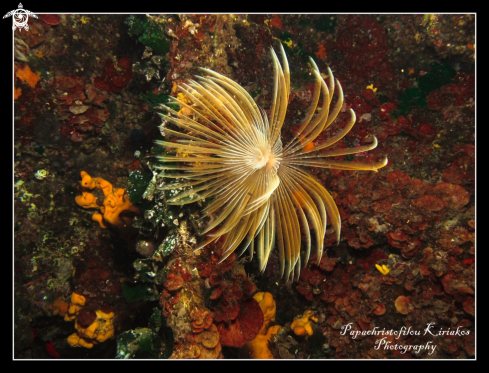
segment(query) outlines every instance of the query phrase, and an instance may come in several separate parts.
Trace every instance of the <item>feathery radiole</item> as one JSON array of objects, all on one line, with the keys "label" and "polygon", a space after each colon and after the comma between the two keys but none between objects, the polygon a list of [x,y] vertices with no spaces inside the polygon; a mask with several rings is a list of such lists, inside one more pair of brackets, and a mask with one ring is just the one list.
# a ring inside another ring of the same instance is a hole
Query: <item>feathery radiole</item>
[{"label": "feathery radiole", "polygon": [[[339,243],[341,224],[338,208],[328,191],[307,172],[308,166],[346,170],[376,170],[387,165],[387,159],[371,164],[333,160],[328,157],[359,153],[374,149],[377,145],[376,137],[371,144],[358,147],[318,152],[340,141],[352,128],[356,119],[354,111],[350,109],[351,120],[335,135],[318,146],[313,142],[336,118],[343,104],[343,94],[341,86],[328,67],[329,85],[324,81],[314,60],[310,57],[310,66],[315,79],[315,86],[311,104],[293,139],[283,147],[280,135],[289,99],[290,75],[286,53],[281,45],[282,65],[271,47],[274,69],[274,89],[272,105],[269,118],[263,109],[259,108],[245,89],[230,79],[212,70],[201,68],[205,74],[178,86],[180,92],[177,98],[171,98],[168,106],[162,106],[168,114],[160,114],[164,123],[169,122],[179,127],[181,132],[164,127],[165,134],[178,138],[175,142],[155,141],[160,145],[174,151],[175,155],[159,156],[165,177],[177,180],[161,189],[182,189],[179,193],[167,200],[167,204],[182,205],[205,199],[209,201],[202,211],[203,216],[213,217],[202,233],[208,237],[196,246],[196,251],[225,234],[222,261],[240,246],[240,255],[248,248],[251,258],[255,252],[262,272],[265,268],[271,252],[276,246],[280,263],[280,276],[285,275],[287,280],[298,279],[301,268],[308,263],[311,247],[311,232],[315,237],[317,260],[321,259],[328,215]],[[330,107],[336,88],[338,96],[334,108]],[[321,92],[323,105],[319,111],[317,107]],[[301,247],[301,234],[306,238],[305,247]],[[175,104],[181,108],[177,113],[170,105]]]}]

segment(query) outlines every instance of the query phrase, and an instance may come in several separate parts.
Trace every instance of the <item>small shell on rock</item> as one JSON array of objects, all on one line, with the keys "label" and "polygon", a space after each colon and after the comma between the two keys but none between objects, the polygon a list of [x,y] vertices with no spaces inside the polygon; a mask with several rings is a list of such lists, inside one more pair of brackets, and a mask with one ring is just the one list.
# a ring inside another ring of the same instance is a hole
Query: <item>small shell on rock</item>
[{"label": "small shell on rock", "polygon": [[71,105],[69,109],[70,111],[71,112],[76,115],[81,114],[85,112],[89,109],[89,106],[87,105]]}]

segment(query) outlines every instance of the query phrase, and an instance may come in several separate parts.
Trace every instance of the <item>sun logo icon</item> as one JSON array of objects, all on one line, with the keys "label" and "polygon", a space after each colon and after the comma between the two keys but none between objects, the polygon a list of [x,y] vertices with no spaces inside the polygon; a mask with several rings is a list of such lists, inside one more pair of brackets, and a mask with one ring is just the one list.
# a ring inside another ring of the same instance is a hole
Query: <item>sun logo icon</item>
[{"label": "sun logo icon", "polygon": [[23,27],[27,32],[29,30],[28,21],[28,19],[29,15],[35,17],[33,18],[38,18],[36,15],[29,11],[24,9],[22,3],[19,3],[18,8],[19,9],[13,10],[4,15],[4,19],[11,16],[13,17],[13,24],[12,29],[14,30],[18,27],[20,32],[21,31]]}]

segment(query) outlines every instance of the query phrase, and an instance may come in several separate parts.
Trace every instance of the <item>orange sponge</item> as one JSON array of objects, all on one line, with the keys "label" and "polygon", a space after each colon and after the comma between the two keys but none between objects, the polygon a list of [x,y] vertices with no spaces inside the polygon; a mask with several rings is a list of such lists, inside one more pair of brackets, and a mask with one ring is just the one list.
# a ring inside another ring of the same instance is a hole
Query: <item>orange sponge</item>
[{"label": "orange sponge", "polygon": [[14,88],[14,100],[16,100],[21,96],[22,92],[21,88]]},{"label": "orange sponge", "polygon": [[40,79],[38,75],[32,72],[30,68],[26,64],[26,66],[19,68],[16,73],[16,77],[20,79],[21,81],[26,82],[33,88],[34,88],[39,80]]},{"label": "orange sponge", "polygon": [[84,306],[85,306],[86,298],[82,295],[73,292],[71,296],[70,304],[67,313],[64,315],[65,321],[70,321],[76,318],[76,316],[79,310]]},{"label": "orange sponge", "polygon": [[55,300],[51,306],[47,307],[47,309],[51,311],[53,316],[54,315],[59,315],[64,317],[68,311],[69,307],[68,303],[62,300],[62,295]]},{"label": "orange sponge", "polygon": [[74,333],[68,337],[67,340],[70,346],[75,347],[80,347],[91,348],[93,347],[93,343],[88,342],[83,339],[84,338],[79,337],[77,333]]},{"label": "orange sponge", "polygon": [[276,306],[275,302],[271,293],[265,292],[260,292],[255,294],[253,298],[258,302],[263,313],[264,317],[263,325],[257,336],[252,340],[246,343],[245,347],[248,351],[250,356],[255,359],[273,359],[273,356],[269,349],[268,344],[274,334],[278,332],[281,327],[280,325],[273,326],[269,328],[268,325],[275,320]]},{"label": "orange sponge", "polygon": [[299,336],[307,334],[312,336],[313,332],[312,325],[310,319],[317,323],[318,319],[318,318],[315,317],[311,311],[306,311],[302,317],[297,318],[292,322],[291,327],[291,328],[295,334]]},{"label": "orange sponge", "polygon": [[270,322],[275,321],[276,308],[276,304],[271,293],[265,292],[258,292],[253,297],[259,304],[259,305],[262,310],[264,316],[264,320],[262,328],[260,331],[260,334],[264,334]]},{"label": "orange sponge", "polygon": [[113,188],[111,183],[101,178],[96,177],[92,177],[86,172],[82,170],[81,175],[82,179],[81,186],[89,189],[100,188],[105,196],[102,206],[98,206],[97,199],[91,192],[83,191],[81,196],[75,197],[75,202],[80,206],[84,208],[99,208],[102,214],[96,213],[92,215],[92,219],[98,222],[102,228],[107,228],[105,221],[121,229],[132,225],[132,219],[120,217],[120,213],[124,211],[131,211],[139,215],[139,209],[130,202],[128,195],[125,189],[121,188]]},{"label": "orange sponge", "polygon": [[85,328],[81,327],[77,320],[75,323],[75,328],[79,331],[69,336],[67,340],[72,347],[79,347],[92,348],[94,344],[101,343],[114,336],[114,327],[113,323],[114,317],[114,312],[106,313],[100,310],[96,310],[96,318],[91,325]]}]

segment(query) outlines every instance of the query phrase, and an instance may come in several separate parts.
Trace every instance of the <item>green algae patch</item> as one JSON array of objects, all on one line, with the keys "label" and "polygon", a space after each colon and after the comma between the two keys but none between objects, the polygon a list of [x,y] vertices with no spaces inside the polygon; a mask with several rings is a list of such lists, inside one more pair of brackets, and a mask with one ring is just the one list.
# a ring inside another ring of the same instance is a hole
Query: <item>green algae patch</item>
[{"label": "green algae patch", "polygon": [[132,203],[139,203],[143,200],[143,195],[152,179],[153,175],[149,172],[142,173],[138,170],[129,173],[129,186],[127,190],[128,192],[129,198]]},{"label": "green algae patch", "polygon": [[[163,104],[166,104],[168,100],[169,95],[160,94],[158,95],[151,91],[150,91],[140,95],[140,99],[146,104],[151,111]],[[169,105],[175,110],[179,110],[179,109],[178,105],[172,104],[174,105]]]},{"label": "green algae patch", "polygon": [[134,302],[142,301],[146,300],[147,286],[141,283],[132,284],[125,281],[122,285],[123,294],[125,299],[129,302],[133,303]]},{"label": "green algae patch", "polygon": [[399,104],[396,110],[392,111],[391,116],[407,115],[413,107],[419,107],[425,109],[427,108],[426,97],[433,91],[442,87],[447,84],[451,83],[456,75],[456,71],[447,62],[441,63],[433,62],[431,65],[431,70],[418,78],[416,86],[406,89],[404,93],[399,94]]},{"label": "green algae patch", "polygon": [[145,16],[137,15],[133,15],[127,18],[125,22],[129,27],[129,36],[139,36],[138,40],[144,45],[150,48],[156,55],[164,55],[169,52],[170,47],[170,43],[166,37],[158,24],[149,21]]},{"label": "green algae patch", "polygon": [[448,62],[438,63],[434,61],[431,65],[431,70],[422,76],[418,80],[418,85],[420,92],[426,96],[433,91],[447,84],[451,83],[453,79],[456,75],[456,71],[452,68]]},{"label": "green algae patch", "polygon": [[331,34],[335,32],[337,21],[337,16],[334,14],[330,14],[328,15],[324,15],[322,16],[318,19],[314,21],[314,25],[317,30],[321,31],[325,31]]}]

